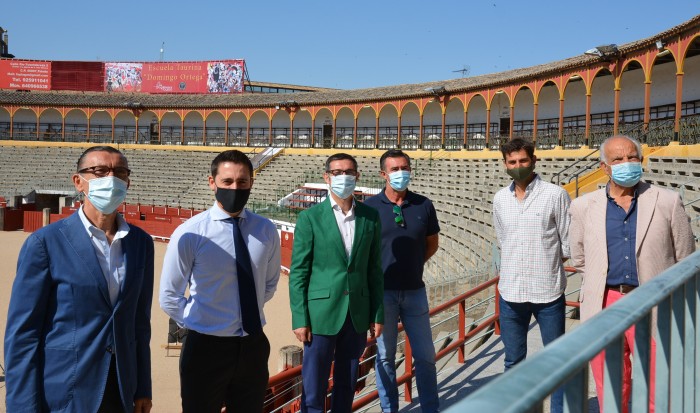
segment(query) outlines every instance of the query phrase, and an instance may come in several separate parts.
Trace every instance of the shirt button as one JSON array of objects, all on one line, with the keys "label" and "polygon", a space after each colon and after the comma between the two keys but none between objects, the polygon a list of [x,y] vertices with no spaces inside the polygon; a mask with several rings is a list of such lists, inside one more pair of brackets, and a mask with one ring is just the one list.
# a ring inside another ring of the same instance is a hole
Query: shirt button
[{"label": "shirt button", "polygon": [[628,238],[626,237],[623,239],[626,241],[628,241]]},{"label": "shirt button", "polygon": [[625,256],[626,261],[628,258],[628,256]]},{"label": "shirt button", "polygon": [[624,224],[627,224],[627,221],[623,221]]},{"label": "shirt button", "polygon": [[113,353],[113,351],[112,347],[107,347],[106,351],[109,353]]},{"label": "shirt button", "polygon": [[343,293],[344,295],[348,295],[349,293],[349,291],[345,290]]}]

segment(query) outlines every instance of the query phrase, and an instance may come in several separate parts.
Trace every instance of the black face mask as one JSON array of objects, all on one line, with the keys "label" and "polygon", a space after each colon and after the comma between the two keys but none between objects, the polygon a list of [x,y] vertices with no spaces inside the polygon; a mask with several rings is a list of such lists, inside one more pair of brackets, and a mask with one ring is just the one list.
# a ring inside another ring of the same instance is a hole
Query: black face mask
[{"label": "black face mask", "polygon": [[217,187],[215,195],[216,200],[219,202],[224,210],[229,213],[236,213],[242,210],[245,206],[249,197],[251,189],[230,189]]}]

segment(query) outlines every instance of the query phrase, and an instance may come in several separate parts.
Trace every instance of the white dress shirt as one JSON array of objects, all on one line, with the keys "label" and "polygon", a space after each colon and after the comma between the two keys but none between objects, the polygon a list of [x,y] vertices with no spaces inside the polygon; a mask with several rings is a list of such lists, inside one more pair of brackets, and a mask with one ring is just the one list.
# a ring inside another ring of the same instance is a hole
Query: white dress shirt
[{"label": "white dress shirt", "polygon": [[335,218],[339,228],[348,259],[350,258],[354,239],[355,229],[355,216],[354,212],[355,206],[355,199],[352,200],[352,205],[347,214],[344,214],[340,206],[336,202],[333,197],[329,195],[330,203],[334,213]]},{"label": "white dress shirt", "polygon": [[[230,216],[215,203],[213,207],[191,218],[177,228],[171,237],[165,256],[161,278],[159,300],[161,308],[180,325],[204,334],[219,336],[246,336],[242,326],[234,241]],[[280,239],[275,225],[269,220],[244,209],[240,214],[239,226],[249,251],[261,320],[261,324],[265,326],[265,318],[262,310],[265,302],[271,299],[276,289],[280,274]],[[189,285],[189,297],[185,293]]]},{"label": "white dress shirt", "polygon": [[83,212],[83,206],[80,206],[78,214],[94,246],[97,258],[108,286],[110,301],[113,306],[116,304],[126,272],[126,263],[122,249],[122,239],[129,233],[129,225],[120,214],[116,214],[116,221],[118,228],[110,245],[105,232],[91,223]]},{"label": "white dress shirt", "polygon": [[549,303],[559,298],[566,288],[566,279],[562,259],[570,257],[568,234],[570,219],[568,212],[570,201],[568,193],[559,186],[543,181],[536,175],[535,179],[526,187],[524,200],[517,200],[514,183],[498,191],[493,200],[493,214],[494,226],[501,252],[499,291],[505,301],[517,303]]}]

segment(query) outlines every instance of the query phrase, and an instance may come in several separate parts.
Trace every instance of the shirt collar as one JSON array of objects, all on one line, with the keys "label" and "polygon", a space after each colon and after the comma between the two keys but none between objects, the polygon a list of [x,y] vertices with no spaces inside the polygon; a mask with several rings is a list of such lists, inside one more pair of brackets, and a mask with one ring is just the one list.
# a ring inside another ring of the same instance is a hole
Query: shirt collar
[{"label": "shirt collar", "polygon": [[[611,197],[609,193],[610,183],[608,182],[605,189],[606,197],[610,200],[614,201],[614,198]],[[638,184],[635,184],[634,188],[633,199],[633,200],[637,200],[638,196]]]},{"label": "shirt collar", "polygon": [[[102,234],[103,236],[105,234],[103,230],[93,225],[89,220],[85,214],[83,210],[84,205],[81,205],[78,211],[79,216],[81,221],[89,236],[93,236]],[[115,233],[114,240],[119,239],[124,237],[128,234],[129,230],[129,225],[120,213],[116,213],[117,232]]]},{"label": "shirt collar", "polygon": [[[328,198],[329,198],[332,209],[333,209],[337,211],[342,211],[341,208],[335,200],[329,193]],[[349,213],[353,213],[355,205],[355,200],[353,196],[352,203]]]},{"label": "shirt collar", "polygon": [[[385,193],[386,189],[387,188],[383,188],[376,196],[379,196],[379,199],[383,202],[389,204],[394,204],[388,198]],[[412,192],[408,189],[402,205],[408,204],[412,203],[410,201],[412,198]]]},{"label": "shirt collar", "polygon": [[[220,207],[216,201],[215,201],[213,206],[210,211],[211,220],[218,221],[227,220],[232,218],[227,212]],[[237,215],[243,220],[247,219],[247,209],[245,208]]]}]

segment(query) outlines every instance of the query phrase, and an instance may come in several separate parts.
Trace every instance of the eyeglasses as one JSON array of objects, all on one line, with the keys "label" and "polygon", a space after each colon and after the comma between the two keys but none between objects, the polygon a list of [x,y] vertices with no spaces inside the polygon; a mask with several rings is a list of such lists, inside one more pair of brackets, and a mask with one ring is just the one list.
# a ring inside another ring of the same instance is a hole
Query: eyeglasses
[{"label": "eyeglasses", "polygon": [[349,175],[356,176],[357,174],[357,170],[353,169],[341,170],[343,169],[335,169],[326,171],[329,174],[333,176],[345,175]]},{"label": "eyeglasses", "polygon": [[401,227],[405,227],[405,222],[404,218],[402,214],[402,208],[398,205],[394,205],[393,208],[393,213],[396,214],[395,219],[396,224],[400,226]]},{"label": "eyeglasses", "polygon": [[94,166],[92,167],[84,168],[78,171],[78,173],[89,173],[95,175],[98,179],[109,175],[111,171],[115,177],[125,180],[130,176],[131,172],[130,168],[122,167],[116,167],[112,168],[107,166]]}]

